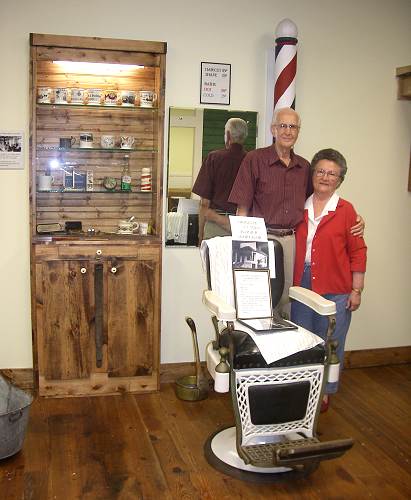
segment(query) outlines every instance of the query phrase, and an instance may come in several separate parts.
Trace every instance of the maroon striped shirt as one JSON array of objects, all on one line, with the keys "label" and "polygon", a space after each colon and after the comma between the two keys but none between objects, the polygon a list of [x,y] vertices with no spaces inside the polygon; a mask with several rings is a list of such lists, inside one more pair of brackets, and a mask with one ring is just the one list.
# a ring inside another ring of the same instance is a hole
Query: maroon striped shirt
[{"label": "maroon striped shirt", "polygon": [[311,189],[310,176],[310,165],[308,161],[291,151],[290,163],[288,168],[279,158],[274,146],[270,146],[252,151],[247,154],[242,163],[229,197],[229,202],[248,207],[250,216],[261,217],[265,219],[266,225],[275,228],[293,228],[303,219],[304,207],[307,194]]},{"label": "maroon striped shirt", "polygon": [[221,210],[235,215],[237,206],[227,201],[242,161],[246,155],[246,151],[241,144],[234,143],[227,149],[223,149],[210,152],[202,164],[200,171],[193,187],[192,192],[203,198],[210,200],[210,208]]}]

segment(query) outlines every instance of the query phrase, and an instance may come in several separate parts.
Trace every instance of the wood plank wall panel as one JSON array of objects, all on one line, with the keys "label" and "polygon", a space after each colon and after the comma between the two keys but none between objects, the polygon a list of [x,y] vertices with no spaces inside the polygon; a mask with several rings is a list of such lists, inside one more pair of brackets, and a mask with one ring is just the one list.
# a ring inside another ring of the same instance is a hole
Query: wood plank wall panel
[{"label": "wood plank wall panel", "polygon": [[[95,88],[125,90],[133,90],[137,91],[144,90],[154,90],[155,86],[155,67],[149,67],[121,70],[121,75],[110,76],[106,75],[93,74],[89,72],[82,74],[69,72],[60,64],[49,61],[39,61],[37,64],[37,86],[65,87]],[[129,64],[137,65],[136,61],[132,60]],[[72,61],[80,61],[74,57]],[[123,62],[122,64],[128,64]]]},{"label": "wood plank wall panel", "polygon": [[159,54],[165,54],[167,51],[167,42],[133,40],[127,39],[120,39],[92,37],[46,34],[30,33],[30,43],[32,46],[45,47],[56,47],[56,50],[71,48],[80,49],[87,49],[87,52],[92,49],[112,51],[118,52],[123,51],[127,54],[127,52],[136,52],[150,53],[150,55]]}]

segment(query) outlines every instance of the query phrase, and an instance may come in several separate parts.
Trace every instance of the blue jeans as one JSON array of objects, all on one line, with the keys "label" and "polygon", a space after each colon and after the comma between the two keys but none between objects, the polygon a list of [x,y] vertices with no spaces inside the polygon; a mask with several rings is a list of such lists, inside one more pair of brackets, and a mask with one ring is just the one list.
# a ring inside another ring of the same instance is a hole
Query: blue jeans
[{"label": "blue jeans", "polygon": [[[336,303],[336,327],[331,340],[338,341],[337,351],[337,355],[340,361],[340,369],[343,368],[345,342],[351,320],[351,312],[346,307],[349,294],[324,294],[323,297]],[[325,340],[328,326],[328,316],[321,316],[308,307],[296,301],[292,301],[291,308],[291,320],[297,324],[314,333]],[[306,264],[304,270],[301,282],[301,286],[311,290],[311,267]],[[338,383],[326,383],[325,394],[337,393]]]}]

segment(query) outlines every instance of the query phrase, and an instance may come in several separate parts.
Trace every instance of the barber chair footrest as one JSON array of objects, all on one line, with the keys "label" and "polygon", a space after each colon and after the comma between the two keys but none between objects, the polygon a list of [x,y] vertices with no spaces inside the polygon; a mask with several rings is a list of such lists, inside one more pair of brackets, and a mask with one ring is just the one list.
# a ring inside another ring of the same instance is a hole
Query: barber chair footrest
[{"label": "barber chair footrest", "polygon": [[316,438],[306,438],[306,439],[287,441],[280,443],[270,443],[241,446],[241,453],[245,462],[258,467],[272,467],[277,464],[272,460],[277,454],[279,450],[291,448],[299,447],[305,444],[316,444],[320,441]]},{"label": "barber chair footrest", "polygon": [[353,439],[343,439],[326,442],[321,443],[317,438],[305,438],[300,440],[291,440],[280,443],[271,443],[246,446],[242,446],[240,454],[245,462],[257,467],[271,467],[275,466],[296,467],[310,463],[339,457],[352,447],[353,443]]},{"label": "barber chair footrest", "polygon": [[353,446],[353,439],[344,439],[322,442],[315,438],[311,438],[294,441],[290,441],[286,443],[278,444],[273,456],[273,464],[280,466],[289,466],[291,467],[304,464],[337,458],[342,455]]}]

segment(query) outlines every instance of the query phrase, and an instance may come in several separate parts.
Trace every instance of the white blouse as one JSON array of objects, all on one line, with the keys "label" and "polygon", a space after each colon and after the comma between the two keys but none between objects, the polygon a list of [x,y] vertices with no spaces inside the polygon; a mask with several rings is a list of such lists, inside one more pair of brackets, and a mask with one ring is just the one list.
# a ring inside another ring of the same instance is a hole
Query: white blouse
[{"label": "white blouse", "polygon": [[324,216],[328,214],[331,211],[335,211],[339,200],[339,196],[334,192],[330,199],[329,199],[322,212],[318,217],[314,217],[313,198],[313,194],[308,198],[305,203],[305,207],[308,211],[308,232],[307,237],[306,248],[305,263],[311,264],[312,242],[319,224]]}]

